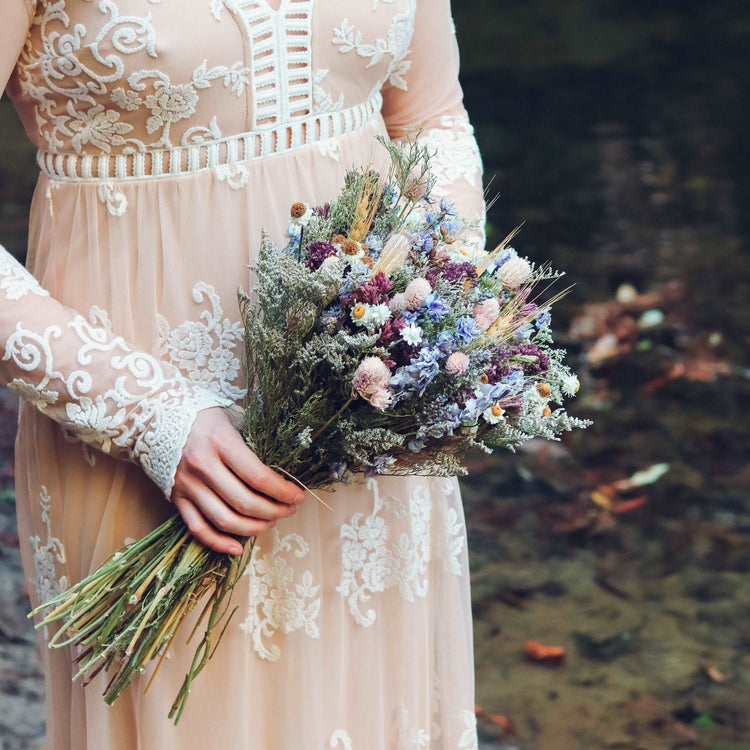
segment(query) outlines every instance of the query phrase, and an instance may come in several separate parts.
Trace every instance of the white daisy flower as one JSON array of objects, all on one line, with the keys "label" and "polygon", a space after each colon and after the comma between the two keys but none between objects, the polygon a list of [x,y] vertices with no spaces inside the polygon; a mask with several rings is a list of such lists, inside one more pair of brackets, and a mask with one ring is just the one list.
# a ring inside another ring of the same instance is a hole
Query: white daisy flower
[{"label": "white daisy flower", "polygon": [[418,345],[422,340],[422,334],[423,332],[421,327],[414,324],[411,324],[402,329],[401,334],[402,339],[407,343],[411,345]]}]

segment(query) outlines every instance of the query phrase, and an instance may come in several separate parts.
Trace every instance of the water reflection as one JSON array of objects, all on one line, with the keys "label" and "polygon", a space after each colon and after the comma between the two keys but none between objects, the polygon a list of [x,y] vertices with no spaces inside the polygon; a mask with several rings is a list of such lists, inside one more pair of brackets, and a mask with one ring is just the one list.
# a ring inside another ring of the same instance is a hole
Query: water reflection
[{"label": "water reflection", "polygon": [[[577,286],[557,312],[555,324],[582,376],[583,388],[574,412],[595,418],[595,426],[554,445],[531,445],[518,456],[499,456],[476,464],[484,470],[464,482],[474,581],[478,694],[484,736],[531,749],[674,747],[745,748],[750,744],[750,519],[747,404],[750,271],[748,257],[748,107],[750,15],[744,2],[536,2],[500,4],[476,0],[455,8],[463,52],[464,88],[497,201],[489,216],[494,239],[522,221],[527,222],[515,246],[537,260],[551,259]],[[566,647],[565,664],[555,667],[530,662],[522,650],[529,639]]]}]

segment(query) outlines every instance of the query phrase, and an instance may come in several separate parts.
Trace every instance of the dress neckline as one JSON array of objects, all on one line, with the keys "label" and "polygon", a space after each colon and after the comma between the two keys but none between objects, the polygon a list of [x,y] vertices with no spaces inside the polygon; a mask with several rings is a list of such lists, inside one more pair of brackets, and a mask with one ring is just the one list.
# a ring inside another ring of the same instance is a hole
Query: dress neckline
[{"label": "dress neckline", "polygon": [[[285,0],[259,0],[260,3],[265,6],[268,12],[275,14],[281,11],[282,7],[285,3]],[[273,2],[278,2],[278,7],[274,7]]]}]

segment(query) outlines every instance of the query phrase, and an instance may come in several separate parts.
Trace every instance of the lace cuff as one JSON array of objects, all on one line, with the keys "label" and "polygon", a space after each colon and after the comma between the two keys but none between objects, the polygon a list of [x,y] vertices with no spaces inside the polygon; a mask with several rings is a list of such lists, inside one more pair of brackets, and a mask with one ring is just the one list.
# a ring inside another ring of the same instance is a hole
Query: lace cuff
[{"label": "lace cuff", "polygon": [[471,233],[471,243],[477,250],[483,250],[485,245],[486,206],[483,199],[482,183],[483,165],[478,145],[468,116],[465,111],[460,114],[442,116],[439,121],[439,127],[431,127],[421,134],[419,142],[427,147],[434,155],[432,162],[432,170],[437,180],[432,194],[439,198],[446,198],[456,203],[462,215],[477,222],[477,230]]},{"label": "lace cuff", "polygon": [[230,406],[232,400],[186,378],[172,365],[133,346],[112,331],[111,324],[103,310],[93,306],[87,318],[50,297],[29,272],[0,246],[0,340],[5,351],[0,362],[0,381],[46,415],[63,425],[78,438],[110,455],[140,464],[146,473],[169,498],[184,445],[198,411],[213,406]]}]

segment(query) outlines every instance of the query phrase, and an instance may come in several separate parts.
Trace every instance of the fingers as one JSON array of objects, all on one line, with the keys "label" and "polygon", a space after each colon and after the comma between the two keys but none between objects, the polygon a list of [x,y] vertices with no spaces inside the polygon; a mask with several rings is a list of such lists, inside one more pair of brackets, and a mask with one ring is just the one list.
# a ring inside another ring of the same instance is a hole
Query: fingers
[{"label": "fingers", "polygon": [[220,533],[213,529],[190,500],[184,497],[177,497],[174,502],[182,518],[192,535],[202,543],[216,552],[237,555],[242,554],[242,546],[237,540],[228,535]]},{"label": "fingers", "polygon": [[238,513],[244,516],[267,520],[276,520],[293,515],[298,510],[296,505],[277,502],[254,491],[245,484],[226,466],[222,465],[220,470],[211,473],[207,481],[212,490]]},{"label": "fingers", "polygon": [[236,533],[240,536],[254,536],[264,530],[273,527],[276,522],[259,521],[255,519],[243,519],[251,524],[254,530],[248,533],[246,529],[240,532],[219,530],[213,521],[191,500],[183,496],[179,496],[175,499],[175,504],[191,534],[210,549],[222,553],[237,555],[242,554],[243,548],[239,541],[229,534]]},{"label": "fingers", "polygon": [[295,484],[285,479],[260,461],[254,453],[246,446],[239,433],[235,433],[236,439],[226,441],[219,449],[219,454],[227,466],[243,481],[253,489],[281,503],[299,505],[305,500],[304,492]]}]

